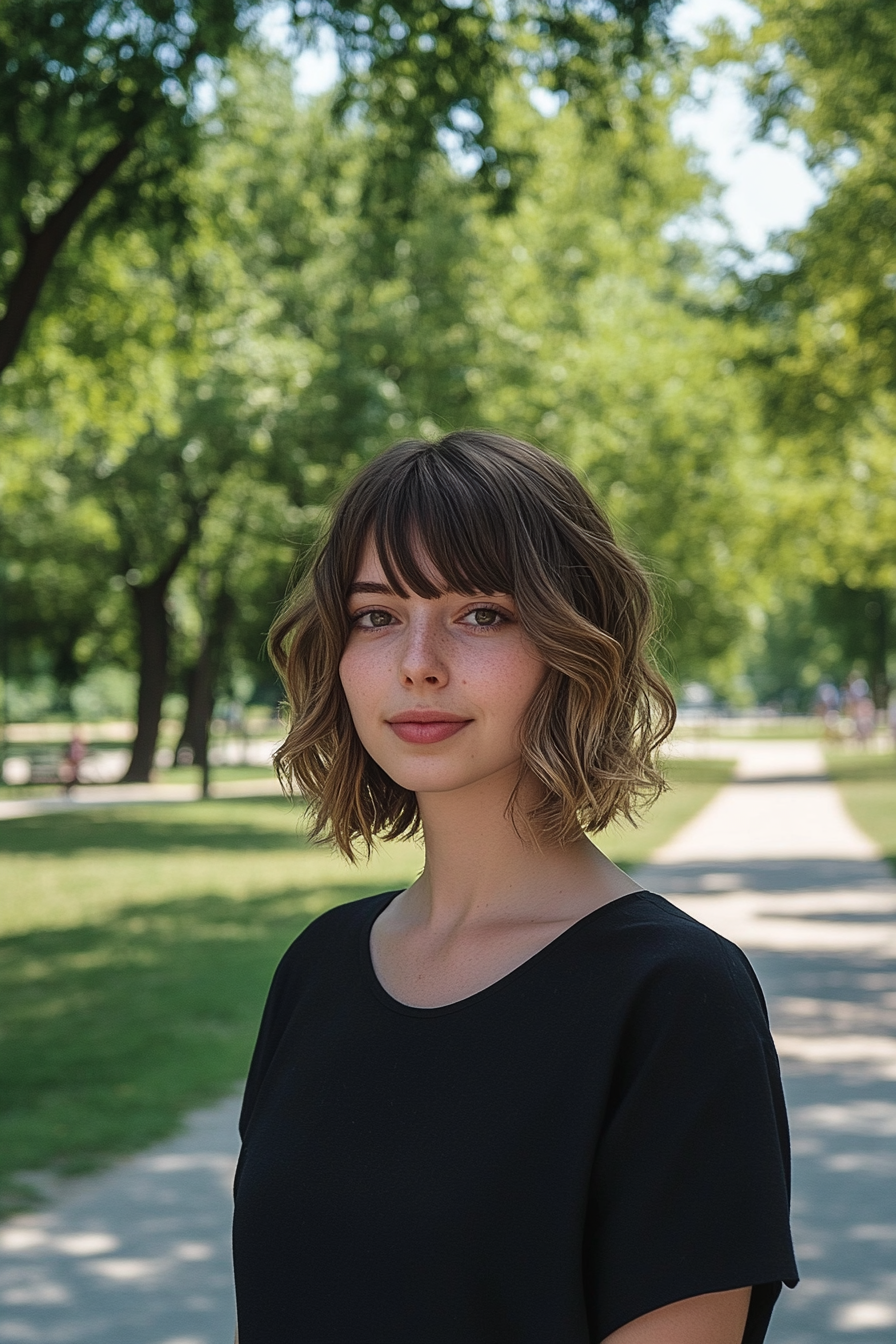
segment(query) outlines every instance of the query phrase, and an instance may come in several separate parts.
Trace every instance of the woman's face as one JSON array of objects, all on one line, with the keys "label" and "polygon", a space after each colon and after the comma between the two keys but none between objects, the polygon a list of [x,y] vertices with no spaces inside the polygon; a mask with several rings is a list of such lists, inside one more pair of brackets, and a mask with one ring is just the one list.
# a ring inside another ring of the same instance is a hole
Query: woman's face
[{"label": "woman's face", "polygon": [[[417,793],[453,791],[519,767],[519,724],[547,670],[520,627],[513,598],[506,595],[472,596],[450,592],[431,600],[412,593],[403,598],[391,590],[372,543],[367,543],[348,601],[351,629],[340,664],[340,678],[359,739],[373,760],[401,787]],[[439,575],[424,564],[423,569],[439,584]]]}]

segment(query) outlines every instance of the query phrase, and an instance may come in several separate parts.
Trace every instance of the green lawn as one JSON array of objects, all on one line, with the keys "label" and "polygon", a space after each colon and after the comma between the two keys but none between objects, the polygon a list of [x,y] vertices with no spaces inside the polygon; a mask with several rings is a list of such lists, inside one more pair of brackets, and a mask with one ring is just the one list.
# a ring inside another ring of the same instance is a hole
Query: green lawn
[{"label": "green lawn", "polygon": [[[171,1133],[183,1111],[229,1092],[244,1075],[267,985],[279,955],[310,919],[334,903],[405,884],[419,868],[422,853],[415,845],[393,845],[354,869],[329,853],[306,845],[299,835],[300,813],[277,799],[99,808],[0,822],[0,861],[4,876],[0,908],[0,1198],[6,1210],[27,1203],[33,1194],[15,1175],[26,1170],[82,1171]],[[731,771],[727,763],[680,762],[669,768],[673,786],[639,827],[605,835],[602,847],[626,867],[641,861],[702,806]]]},{"label": "green lawn", "polygon": [[896,753],[877,753],[832,749],[825,753],[829,774],[836,781],[847,808],[858,825],[879,844],[892,867],[896,870]]},{"label": "green lawn", "polygon": [[[209,773],[213,793],[216,784],[259,779],[272,779],[273,773],[271,766],[214,766]],[[154,768],[151,779],[156,783],[192,785],[198,798],[201,790],[201,769],[194,766],[176,766],[178,767]],[[11,786],[0,782],[0,800],[21,800],[57,796],[61,794],[61,787],[58,783]],[[81,787],[88,792],[92,785],[86,784]]]},{"label": "green lawn", "polygon": [[819,717],[808,715],[794,716],[780,718],[754,719],[746,723],[738,718],[713,718],[709,723],[695,722],[680,715],[676,730],[677,735],[684,738],[740,742],[750,740],[782,740],[823,738],[823,726]]}]

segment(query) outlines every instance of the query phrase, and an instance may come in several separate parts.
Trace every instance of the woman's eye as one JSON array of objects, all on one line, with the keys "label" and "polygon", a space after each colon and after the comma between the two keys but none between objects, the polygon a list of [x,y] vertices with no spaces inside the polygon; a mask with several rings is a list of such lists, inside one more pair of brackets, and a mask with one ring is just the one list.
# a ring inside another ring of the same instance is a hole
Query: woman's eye
[{"label": "woman's eye", "polygon": [[480,607],[468,612],[463,618],[464,623],[469,623],[481,628],[492,628],[506,623],[507,618],[499,611],[493,608]]},{"label": "woman's eye", "polygon": [[354,620],[355,624],[364,628],[373,628],[377,629],[387,627],[392,621],[392,615],[386,611],[376,610],[359,613]]}]

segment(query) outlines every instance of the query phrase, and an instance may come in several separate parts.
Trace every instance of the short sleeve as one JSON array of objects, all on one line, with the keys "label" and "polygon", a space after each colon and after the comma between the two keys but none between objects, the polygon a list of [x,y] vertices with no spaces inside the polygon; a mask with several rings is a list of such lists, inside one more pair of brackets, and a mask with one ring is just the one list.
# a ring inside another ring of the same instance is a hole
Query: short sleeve
[{"label": "short sleeve", "polygon": [[596,1152],[586,1230],[585,1274],[592,1338],[598,1342],[629,1321],[672,1302],[707,1293],[754,1286],[745,1344],[761,1344],[783,1280],[792,1287],[797,1278],[789,1227],[789,1139],[779,1069],[759,987],[746,960],[736,947],[701,929],[697,945],[658,964],[646,978],[632,1006],[616,1070],[612,1100]]},{"label": "short sleeve", "polygon": [[277,967],[269,989],[245,1085],[239,1123],[240,1138],[244,1140],[260,1088],[288,1023],[296,995],[298,938],[287,950]]}]

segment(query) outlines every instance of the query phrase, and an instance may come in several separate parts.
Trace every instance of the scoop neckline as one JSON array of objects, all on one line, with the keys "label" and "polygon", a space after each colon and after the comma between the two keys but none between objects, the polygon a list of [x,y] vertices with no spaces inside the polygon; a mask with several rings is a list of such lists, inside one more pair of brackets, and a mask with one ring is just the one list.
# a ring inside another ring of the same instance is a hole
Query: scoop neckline
[{"label": "scoop neckline", "polygon": [[389,993],[381,983],[375,971],[370,945],[370,940],[373,923],[403,889],[384,893],[385,899],[375,902],[372,913],[362,922],[360,948],[362,972],[373,995],[379,1002],[392,1011],[404,1015],[422,1017],[431,1017],[458,1012],[474,1005],[519,978],[533,963],[540,962],[585,925],[638,897],[650,896],[648,889],[638,889],[611,900],[584,915],[518,965],[480,990],[447,1004],[428,1007],[406,1004]]}]

